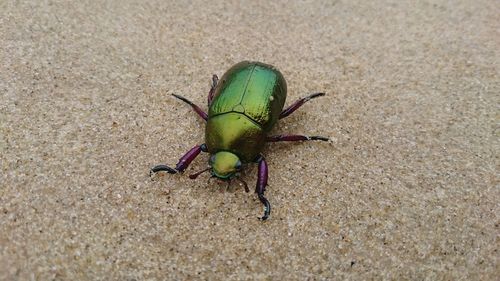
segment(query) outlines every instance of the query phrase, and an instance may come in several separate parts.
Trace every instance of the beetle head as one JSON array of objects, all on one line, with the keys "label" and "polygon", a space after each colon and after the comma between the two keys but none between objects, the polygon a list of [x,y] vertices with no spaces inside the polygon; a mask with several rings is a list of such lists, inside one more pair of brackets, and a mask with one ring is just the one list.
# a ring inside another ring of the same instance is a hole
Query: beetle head
[{"label": "beetle head", "polygon": [[209,162],[211,169],[211,175],[223,180],[228,180],[233,178],[238,175],[239,172],[242,168],[242,164],[238,156],[230,152],[224,151],[219,151],[211,156]]}]

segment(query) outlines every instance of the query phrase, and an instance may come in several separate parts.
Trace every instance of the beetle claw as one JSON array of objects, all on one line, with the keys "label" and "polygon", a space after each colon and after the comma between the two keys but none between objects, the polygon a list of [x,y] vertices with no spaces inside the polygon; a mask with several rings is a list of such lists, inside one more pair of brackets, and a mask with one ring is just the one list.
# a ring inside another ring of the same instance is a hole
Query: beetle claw
[{"label": "beetle claw", "polygon": [[150,177],[155,173],[162,171],[163,171],[167,172],[171,174],[175,174],[179,172],[179,171],[175,169],[165,165],[155,165],[150,171]]},{"label": "beetle claw", "polygon": [[264,207],[264,216],[260,218],[259,219],[263,221],[267,220],[269,216],[271,211],[271,207],[269,201],[265,198],[263,194],[258,194],[259,200],[263,203]]},{"label": "beetle claw", "polygon": [[245,186],[244,187],[245,192],[249,193],[248,192],[250,191],[246,182],[240,178],[238,176],[236,179]]}]

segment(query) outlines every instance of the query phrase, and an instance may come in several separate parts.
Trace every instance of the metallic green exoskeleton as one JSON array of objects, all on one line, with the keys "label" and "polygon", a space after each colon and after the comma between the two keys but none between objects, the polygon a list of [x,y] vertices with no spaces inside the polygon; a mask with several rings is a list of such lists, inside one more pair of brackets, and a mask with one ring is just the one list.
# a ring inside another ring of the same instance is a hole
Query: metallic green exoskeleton
[{"label": "metallic green exoskeleton", "polygon": [[[207,125],[205,133],[205,141],[209,153],[215,156],[212,168],[213,174],[221,178],[231,177],[238,170],[228,165],[221,165],[217,162],[234,163],[238,158],[244,163],[252,162],[258,157],[266,141],[266,136],[277,121],[284,105],[287,92],[286,83],[281,73],[271,66],[259,63],[245,62],[240,62],[228,70],[220,80],[215,90],[214,97],[209,108]],[[226,155],[218,155],[222,152],[229,152],[237,156],[230,158]]]},{"label": "metallic green exoskeleton", "polygon": [[315,93],[299,100],[283,110],[287,93],[287,87],[283,75],[273,66],[257,62],[244,61],[233,66],[224,74],[220,80],[214,75],[208,98],[209,110],[207,114],[195,104],[180,96],[173,95],[190,105],[203,119],[207,121],[205,133],[205,143],[194,147],[181,158],[174,169],[164,165],[158,165],[152,168],[152,172],[165,171],[172,173],[183,172],[201,151],[210,153],[209,167],[189,177],[194,178],[206,171],[210,171],[212,176],[224,180],[239,179],[240,172],[245,164],[254,162],[259,164],[258,177],[256,187],[256,192],[265,209],[263,220],[267,219],[270,213],[270,205],[264,194],[268,176],[268,168],[264,157],[260,154],[266,142],[320,140],[325,141],[329,139],[321,136],[287,135],[268,136],[268,134],[278,120],[289,115],[310,99],[324,95],[324,93]]}]

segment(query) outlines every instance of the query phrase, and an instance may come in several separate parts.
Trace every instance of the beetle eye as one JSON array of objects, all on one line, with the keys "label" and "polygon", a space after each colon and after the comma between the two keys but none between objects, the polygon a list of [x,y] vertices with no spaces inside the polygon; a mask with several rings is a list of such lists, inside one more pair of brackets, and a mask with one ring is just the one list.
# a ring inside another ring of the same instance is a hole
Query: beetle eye
[{"label": "beetle eye", "polygon": [[215,161],[215,155],[211,155],[213,156],[210,156],[209,160],[209,164],[212,165]]},{"label": "beetle eye", "polygon": [[241,161],[238,161],[235,166],[236,171],[237,170],[241,170],[242,166],[242,165]]}]

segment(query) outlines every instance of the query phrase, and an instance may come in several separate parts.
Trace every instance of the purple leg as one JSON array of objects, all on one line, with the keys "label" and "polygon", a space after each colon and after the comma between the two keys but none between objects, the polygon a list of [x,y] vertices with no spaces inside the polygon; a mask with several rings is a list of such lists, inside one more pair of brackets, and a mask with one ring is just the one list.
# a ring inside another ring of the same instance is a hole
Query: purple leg
[{"label": "purple leg", "polygon": [[263,156],[260,156],[258,160],[258,177],[256,187],[256,192],[258,196],[259,199],[265,207],[264,212],[264,216],[259,219],[264,220],[266,220],[269,216],[271,211],[271,207],[269,202],[264,196],[265,188],[267,184],[268,174],[268,167],[266,162]]},{"label": "purple leg", "polygon": [[203,145],[198,145],[194,147],[185,154],[185,155],[181,157],[176,165],[175,169],[165,165],[158,165],[152,168],[150,172],[150,177],[152,173],[155,173],[161,171],[165,171],[171,174],[180,173],[178,172],[183,172],[189,165],[200,153],[202,151],[206,152],[207,148],[205,144],[201,144]]},{"label": "purple leg", "polygon": [[215,89],[218,83],[218,76],[214,74],[212,77],[212,81],[211,88],[209,92],[208,99],[208,105],[210,106],[211,103],[214,97],[215,91]]},{"label": "purple leg", "polygon": [[208,117],[207,113],[206,113],[200,108],[198,106],[187,99],[181,96],[175,94],[171,94],[175,97],[185,102],[191,106],[197,114],[201,117],[206,121],[207,121]]},{"label": "purple leg", "polygon": [[323,93],[315,93],[308,96],[298,100],[291,105],[287,108],[281,112],[279,119],[286,117],[292,113],[296,110],[306,102],[312,99],[318,97],[326,95]]},{"label": "purple leg", "polygon": [[279,135],[275,136],[271,136],[267,137],[266,141],[269,142],[291,141],[302,141],[317,140],[326,141],[330,140],[326,137],[318,136],[313,136],[295,135]]}]

